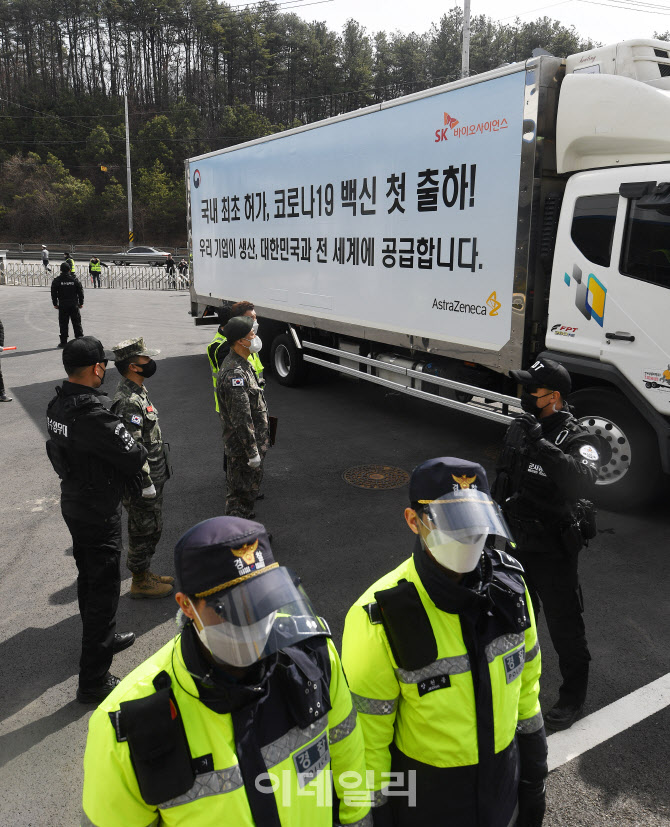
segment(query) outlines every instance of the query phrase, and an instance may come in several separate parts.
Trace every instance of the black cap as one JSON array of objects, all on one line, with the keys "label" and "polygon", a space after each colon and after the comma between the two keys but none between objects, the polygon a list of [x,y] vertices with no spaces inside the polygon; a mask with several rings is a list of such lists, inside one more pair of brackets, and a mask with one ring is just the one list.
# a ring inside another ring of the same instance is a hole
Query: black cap
[{"label": "black cap", "polygon": [[68,252],[64,252],[64,254],[63,254],[65,259],[69,259],[70,258],[70,254]]},{"label": "black cap", "polygon": [[462,459],[450,457],[439,457],[423,462],[413,470],[409,484],[409,495],[411,503],[428,502],[438,499],[448,492],[469,488],[473,488],[486,493],[490,491],[486,472],[480,464]]},{"label": "black cap", "polygon": [[223,334],[231,345],[237,341],[246,337],[252,329],[253,323],[253,318],[246,316],[236,316],[229,320],[222,329]]},{"label": "black cap", "polygon": [[537,386],[560,392],[562,396],[567,396],[571,390],[571,381],[570,374],[564,366],[554,360],[546,359],[538,359],[526,370],[509,371],[509,375],[523,386]]},{"label": "black cap", "polygon": [[61,274],[68,274],[71,272],[71,268],[69,263],[67,262],[63,262],[60,266],[60,270]]},{"label": "black cap", "polygon": [[62,356],[63,364],[66,370],[94,365],[100,362],[113,360],[114,356],[112,352],[105,350],[99,340],[92,336],[85,336],[71,340],[67,343],[63,349]]},{"label": "black cap", "polygon": [[232,516],[221,516],[201,522],[186,532],[178,541],[174,553],[175,572],[179,591],[192,596],[207,597],[278,567],[274,559],[265,528],[260,523]]}]

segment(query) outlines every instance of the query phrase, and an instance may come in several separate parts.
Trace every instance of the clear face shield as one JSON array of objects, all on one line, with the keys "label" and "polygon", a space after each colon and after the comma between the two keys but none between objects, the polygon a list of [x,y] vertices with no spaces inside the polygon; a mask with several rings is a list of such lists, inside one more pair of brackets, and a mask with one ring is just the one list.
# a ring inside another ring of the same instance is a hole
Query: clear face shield
[{"label": "clear face shield", "polygon": [[449,492],[428,503],[421,503],[422,509],[417,512],[420,526],[420,536],[425,546],[438,563],[455,572],[462,574],[471,571],[476,567],[489,535],[496,535],[512,541],[511,534],[499,507],[488,493],[473,489],[462,489]]},{"label": "clear face shield", "polygon": [[232,666],[246,667],[275,653],[279,650],[313,636],[328,633],[315,614],[309,600],[297,577],[289,569],[278,567],[210,597],[197,615],[204,628],[198,631],[200,639],[216,660]]}]

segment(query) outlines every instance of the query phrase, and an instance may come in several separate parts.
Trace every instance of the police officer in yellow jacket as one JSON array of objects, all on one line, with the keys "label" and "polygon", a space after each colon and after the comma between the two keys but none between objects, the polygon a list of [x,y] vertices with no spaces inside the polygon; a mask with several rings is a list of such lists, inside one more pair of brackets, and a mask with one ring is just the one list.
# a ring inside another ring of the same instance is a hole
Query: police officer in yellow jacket
[{"label": "police officer in yellow jacket", "polygon": [[198,524],[181,537],[174,551],[182,632],[126,678],[91,717],[84,763],[83,824],[101,827],[139,827],[192,824],[201,827],[330,827],[334,824],[372,827],[368,801],[352,796],[352,772],[362,790],[365,771],[362,733],[339,659],[324,622],[316,616],[295,574],[275,562],[265,529],[258,523],[234,517],[217,517]]},{"label": "police officer in yellow jacket", "polygon": [[520,564],[504,552],[495,551],[487,540],[491,534],[510,538],[498,506],[491,499],[485,471],[480,464],[443,456],[423,463],[413,471],[410,482],[410,506],[404,516],[416,539],[413,556],[371,586],[347,613],[342,660],[364,732],[367,770],[373,779],[374,826],[446,825],[455,827],[540,827],[545,811],[546,737],[538,698],[541,663],[535,623]]}]

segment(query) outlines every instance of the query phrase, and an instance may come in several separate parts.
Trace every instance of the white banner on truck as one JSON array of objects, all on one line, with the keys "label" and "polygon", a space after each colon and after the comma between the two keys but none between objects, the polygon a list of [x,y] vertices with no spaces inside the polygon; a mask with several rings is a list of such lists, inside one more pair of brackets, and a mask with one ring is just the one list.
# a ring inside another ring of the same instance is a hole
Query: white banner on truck
[{"label": "white banner on truck", "polygon": [[499,349],[509,340],[516,240],[525,73],[521,72],[394,106],[254,145],[193,160],[189,164],[195,288],[198,294],[230,299],[248,299],[261,306],[429,338]]}]

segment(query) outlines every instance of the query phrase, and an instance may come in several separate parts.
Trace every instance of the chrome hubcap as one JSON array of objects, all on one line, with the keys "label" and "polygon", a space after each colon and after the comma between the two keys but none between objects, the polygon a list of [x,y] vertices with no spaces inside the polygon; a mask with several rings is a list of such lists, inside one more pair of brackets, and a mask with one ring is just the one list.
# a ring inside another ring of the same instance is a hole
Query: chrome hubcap
[{"label": "chrome hubcap", "polygon": [[600,473],[596,485],[609,485],[620,481],[630,469],[631,461],[631,445],[626,435],[617,424],[602,416],[591,416],[589,417],[581,417],[577,420],[589,433],[599,437],[609,447],[611,454],[608,461],[601,466]]}]

